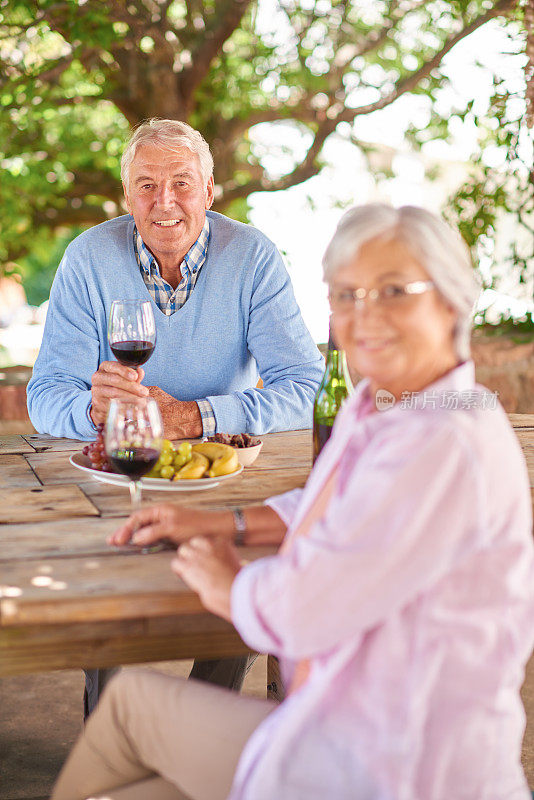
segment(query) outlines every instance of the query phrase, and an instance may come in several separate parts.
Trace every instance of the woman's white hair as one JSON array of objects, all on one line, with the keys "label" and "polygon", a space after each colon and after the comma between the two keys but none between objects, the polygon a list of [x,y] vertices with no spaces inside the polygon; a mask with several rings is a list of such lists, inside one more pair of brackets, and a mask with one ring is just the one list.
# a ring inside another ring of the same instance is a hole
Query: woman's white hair
[{"label": "woman's white hair", "polygon": [[213,172],[213,160],[208,144],[199,132],[186,123],[177,120],[152,118],[142,123],[134,130],[121,158],[121,176],[124,186],[128,188],[129,174],[129,169],[139,146],[148,144],[159,146],[163,149],[174,151],[186,148],[198,156],[203,181],[206,185]]},{"label": "woman's white hair", "polygon": [[346,212],[340,221],[323,257],[324,280],[330,283],[338,269],[355,259],[363,245],[374,239],[402,241],[428,273],[442,297],[458,313],[454,334],[455,347],[458,357],[463,361],[470,358],[470,341],[474,308],[480,292],[480,286],[475,275],[468,248],[458,233],[443,220],[425,209],[413,206],[394,207],[381,203],[375,203],[353,208]]}]

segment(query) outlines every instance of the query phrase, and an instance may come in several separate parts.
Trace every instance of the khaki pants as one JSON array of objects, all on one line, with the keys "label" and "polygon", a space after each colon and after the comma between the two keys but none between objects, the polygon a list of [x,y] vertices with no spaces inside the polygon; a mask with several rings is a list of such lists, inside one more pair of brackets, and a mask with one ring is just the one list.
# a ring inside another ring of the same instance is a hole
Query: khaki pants
[{"label": "khaki pants", "polygon": [[111,681],[64,766],[55,785],[52,800],[80,800],[103,797],[109,800],[225,800],[229,793],[237,764],[243,748],[253,731],[277,705],[271,701],[239,695],[234,692],[204,683],[141,670],[129,670]]},{"label": "khaki pants", "polygon": [[[246,675],[258,656],[251,655],[228,659],[208,660],[195,660],[189,677],[231,689],[240,692]],[[120,666],[111,668],[89,669],[85,670],[84,717],[85,723],[96,707],[105,687],[114,675],[119,672]]]}]

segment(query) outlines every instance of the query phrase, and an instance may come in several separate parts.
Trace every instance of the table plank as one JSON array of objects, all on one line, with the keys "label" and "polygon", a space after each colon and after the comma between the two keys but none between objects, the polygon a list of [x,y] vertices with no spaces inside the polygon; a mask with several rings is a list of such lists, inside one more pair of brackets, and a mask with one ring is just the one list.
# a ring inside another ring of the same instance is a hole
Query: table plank
[{"label": "table plank", "polygon": [[[0,550],[0,675],[82,666],[92,667],[175,658],[221,658],[248,652],[232,626],[205,611],[196,596],[170,570],[171,551],[148,555],[107,548],[105,538],[122,517],[131,513],[127,488],[109,486],[93,480],[70,465],[67,456],[83,447],[83,443],[35,434],[6,443],[27,453],[27,464],[44,482],[44,488],[19,494],[10,493],[8,505],[0,503],[15,515],[16,523],[5,519],[0,531],[2,546]],[[206,508],[225,508],[230,505],[258,503],[269,496],[305,484],[311,462],[311,439],[309,430],[263,436],[264,448],[255,466],[234,479],[206,492],[165,493],[153,491],[144,493],[145,503],[169,502]],[[79,517],[62,506],[63,514],[47,500],[73,496],[74,491],[88,503],[92,513]],[[273,554],[275,548],[248,548],[241,553],[247,559]]]},{"label": "table plank", "polygon": [[534,428],[534,413],[528,414],[517,414],[509,413],[508,416],[511,423],[514,428]]},{"label": "table plank", "polygon": [[[169,502],[192,507],[211,508],[215,509],[238,505],[244,506],[261,503],[270,496],[304,486],[309,472],[307,468],[291,469],[273,469],[266,471],[247,468],[241,475],[212,489],[201,491],[168,492],[143,490],[142,499],[142,506]],[[125,516],[131,513],[130,499],[127,487],[112,486],[92,479],[90,481],[79,483],[80,487],[98,509],[102,516]]]},{"label": "table plank", "polygon": [[513,429],[523,449],[534,446],[534,429],[527,429],[524,428],[520,429]]},{"label": "table plank", "polygon": [[525,458],[531,487],[534,487],[534,448],[528,448],[524,450]]},{"label": "table plank", "polygon": [[56,437],[46,434],[35,433],[33,434],[24,434],[23,438],[31,447],[32,451],[42,452],[43,451],[67,451],[80,450],[88,443],[83,441],[71,439]]},{"label": "table plank", "polygon": [[104,555],[118,551],[106,545],[106,537],[116,529],[119,523],[117,518],[84,517],[86,518],[56,520],[49,522],[38,522],[3,525],[0,530],[0,563],[11,560],[20,560],[55,558],[62,556],[70,557],[73,555],[86,556]]},{"label": "table plank", "polygon": [[88,478],[88,474],[75,467],[69,462],[69,458],[74,451],[71,450],[67,451],[52,449],[45,451],[39,452],[26,456],[28,462],[35,473],[43,484],[48,485],[56,485],[78,483]]},{"label": "table plank", "polygon": [[166,660],[198,658],[211,659],[230,657],[246,654],[251,651],[243,642],[231,624],[207,612],[199,614],[90,623],[12,627],[0,630],[0,676],[5,676],[58,669],[93,668]]},{"label": "table plank", "polygon": [[0,438],[0,455],[9,454],[15,454],[34,453],[35,451],[34,447],[25,440],[21,435],[12,434],[10,435],[2,435]]},{"label": "table plank", "polygon": [[520,443],[526,462],[531,486],[534,486],[534,429],[521,428],[523,429],[515,429],[515,433]]},{"label": "table plank", "polygon": [[[1,567],[2,587],[0,602],[0,618],[3,627],[50,624],[91,622],[146,617],[167,616],[173,614],[205,614],[204,609],[197,595],[170,570],[170,562],[174,556],[173,550],[150,554],[135,553],[127,554],[116,554],[110,557],[73,557],[4,562]],[[248,561],[276,552],[272,546],[241,549],[241,556]]]},{"label": "table plank", "polygon": [[[288,469],[305,467],[311,470],[312,456],[312,444],[311,431],[305,430],[279,434],[268,434],[263,437],[263,447],[256,461],[251,469],[267,470],[284,468]],[[69,457],[73,451],[82,450],[81,443],[70,440],[55,440],[49,448],[45,450],[40,448],[46,437],[40,436],[39,442],[35,440],[35,445],[40,450],[27,458],[29,462],[41,481],[47,485],[78,482],[85,479],[77,468],[72,466],[69,462]],[[61,443],[67,443],[65,448]]]},{"label": "table plank", "polygon": [[16,523],[46,521],[70,517],[78,517],[94,515],[98,515],[98,510],[77,485],[62,485],[62,486],[44,487],[31,489],[19,488],[8,490],[0,490],[0,523]]},{"label": "table plank", "polygon": [[312,431],[307,429],[282,433],[275,433],[262,436],[263,446],[259,455],[252,468],[261,470],[265,469],[294,468],[305,467],[311,470],[312,462]]},{"label": "table plank", "polygon": [[14,487],[40,487],[41,483],[22,454],[0,455],[0,489],[6,489]]}]

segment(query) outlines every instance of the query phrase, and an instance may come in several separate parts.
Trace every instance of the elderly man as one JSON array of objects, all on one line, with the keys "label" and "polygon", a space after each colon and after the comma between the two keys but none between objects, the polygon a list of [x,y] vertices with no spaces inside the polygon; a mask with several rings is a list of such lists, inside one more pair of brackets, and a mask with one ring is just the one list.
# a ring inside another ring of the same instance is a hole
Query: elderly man
[{"label": "elderly man", "polygon": [[[159,402],[167,438],[195,437],[220,431],[260,433],[310,426],[312,402],[322,371],[321,358],[302,320],[286,270],[273,243],[255,229],[208,210],[214,198],[213,163],[208,145],[199,133],[183,123],[171,120],[150,120],[135,130],[122,158],[123,186],[129,215],[118,217],[84,232],[68,246],[53,285],[42,347],[28,389],[28,410],[37,431],[82,439],[94,439],[96,425],[105,420],[110,398],[152,396]],[[153,299],[157,333],[156,351],[142,371],[123,366],[113,359],[107,339],[107,320],[113,299]],[[258,373],[263,380],[263,389],[256,389]]]},{"label": "elderly man", "polygon": [[[94,439],[97,425],[104,421],[112,397],[135,398],[151,395],[159,402],[166,438],[195,437],[221,432],[262,432],[310,427],[313,401],[322,373],[322,359],[303,322],[283,262],[273,243],[257,230],[210,211],[214,196],[213,159],[203,136],[185,123],[171,120],[150,120],[135,130],[122,156],[121,171],[128,214],[85,231],[68,246],[53,284],[42,346],[28,388],[28,410],[37,431],[80,439]],[[107,324],[112,300],[151,298],[158,332],[156,350],[144,370],[126,367],[113,360],[107,337]],[[240,688],[244,675],[246,658],[195,664],[193,676],[233,688]],[[93,670],[86,673],[85,713],[89,715],[110,672]],[[255,388],[260,375],[264,388]]]}]

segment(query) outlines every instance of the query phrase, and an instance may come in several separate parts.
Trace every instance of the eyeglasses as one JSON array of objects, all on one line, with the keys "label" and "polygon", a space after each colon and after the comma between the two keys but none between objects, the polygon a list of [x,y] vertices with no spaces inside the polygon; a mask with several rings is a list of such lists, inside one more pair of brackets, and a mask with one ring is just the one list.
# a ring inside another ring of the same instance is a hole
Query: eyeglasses
[{"label": "eyeglasses", "polygon": [[387,284],[379,288],[374,288],[367,290],[363,288],[351,289],[330,290],[329,295],[330,306],[333,312],[344,313],[350,312],[362,304],[366,296],[378,306],[385,308],[400,308],[408,302],[412,296],[424,293],[434,288],[435,284],[431,281],[415,281],[404,285],[394,284]]}]

